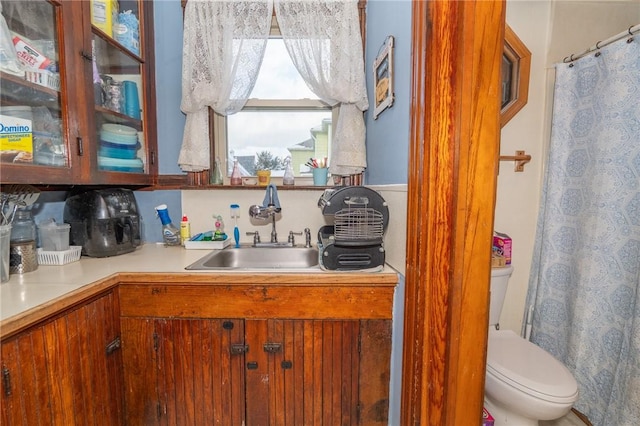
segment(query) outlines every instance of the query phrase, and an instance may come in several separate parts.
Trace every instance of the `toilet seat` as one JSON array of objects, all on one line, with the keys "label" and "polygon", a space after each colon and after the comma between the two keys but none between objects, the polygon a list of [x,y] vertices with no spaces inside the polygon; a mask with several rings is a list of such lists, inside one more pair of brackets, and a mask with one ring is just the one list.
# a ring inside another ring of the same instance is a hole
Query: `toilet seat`
[{"label": "toilet seat", "polygon": [[573,376],[565,366],[550,354],[538,346],[522,338],[510,330],[496,331],[490,329],[488,342],[487,361],[487,372],[508,385],[541,400],[559,404],[566,403],[572,404],[577,398],[578,391],[577,384]]}]

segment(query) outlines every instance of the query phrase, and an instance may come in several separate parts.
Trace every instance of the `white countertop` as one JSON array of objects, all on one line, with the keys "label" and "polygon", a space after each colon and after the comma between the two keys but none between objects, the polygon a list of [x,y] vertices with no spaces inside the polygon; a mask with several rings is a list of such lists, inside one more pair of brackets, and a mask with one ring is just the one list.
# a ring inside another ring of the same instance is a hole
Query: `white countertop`
[{"label": "white countertop", "polygon": [[[184,268],[209,253],[209,250],[187,250],[181,247],[166,247],[161,244],[147,244],[137,248],[134,252],[118,256],[103,258],[82,257],[80,261],[61,266],[40,265],[37,270],[22,274],[12,274],[8,282],[0,284],[0,322],[51,301],[111,275],[124,272],[137,273],[202,273],[231,274],[241,272],[246,274],[247,270],[214,271],[188,271]],[[304,273],[326,273],[317,266],[312,268],[289,270],[278,269],[267,271],[280,274],[289,272]],[[385,266],[385,272],[394,271]]]}]

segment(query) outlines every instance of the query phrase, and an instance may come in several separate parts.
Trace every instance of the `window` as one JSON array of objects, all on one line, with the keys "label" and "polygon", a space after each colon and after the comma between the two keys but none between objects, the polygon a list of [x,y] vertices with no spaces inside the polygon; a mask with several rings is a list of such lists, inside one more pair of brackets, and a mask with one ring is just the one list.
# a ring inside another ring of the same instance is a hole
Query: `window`
[{"label": "window", "polygon": [[329,156],[332,133],[332,108],[320,100],[308,87],[294,66],[281,38],[274,37],[269,39],[257,81],[249,99],[242,111],[226,117],[215,114],[214,128],[216,129],[214,149],[216,153],[226,153],[220,159],[222,164],[226,164],[225,184],[228,182],[234,158],[238,159],[243,176],[255,176],[258,169],[271,169],[271,176],[277,184],[284,173],[285,159],[290,158],[296,179],[307,177],[311,178],[311,169],[304,164],[311,158],[323,159]]}]

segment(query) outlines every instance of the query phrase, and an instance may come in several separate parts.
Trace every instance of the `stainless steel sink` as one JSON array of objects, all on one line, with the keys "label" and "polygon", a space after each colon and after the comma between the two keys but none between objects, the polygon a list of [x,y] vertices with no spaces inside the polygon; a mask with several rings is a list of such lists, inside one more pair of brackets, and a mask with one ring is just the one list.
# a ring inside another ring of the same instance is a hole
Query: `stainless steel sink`
[{"label": "stainless steel sink", "polygon": [[217,251],[213,251],[184,269],[191,270],[209,270],[232,269],[271,269],[276,268],[287,269],[310,268],[318,265],[318,251],[316,248],[294,247],[260,248],[250,247],[232,248],[231,247]]}]

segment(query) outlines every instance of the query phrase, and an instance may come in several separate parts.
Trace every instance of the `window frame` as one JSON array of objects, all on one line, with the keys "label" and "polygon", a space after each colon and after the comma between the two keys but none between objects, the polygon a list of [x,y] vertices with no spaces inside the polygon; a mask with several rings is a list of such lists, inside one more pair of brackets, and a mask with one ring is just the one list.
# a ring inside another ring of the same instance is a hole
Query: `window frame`
[{"label": "window frame", "polygon": [[[209,186],[209,174],[213,172],[214,166],[219,152],[225,152],[224,159],[220,155],[220,160],[224,169],[222,187],[230,187],[230,178],[227,174],[228,167],[226,154],[227,150],[227,145],[226,122],[223,116],[217,113],[211,108],[209,108],[209,120],[210,130],[209,134],[210,146],[210,169],[203,172],[187,172],[186,177],[186,181],[189,186]],[[366,6],[367,0],[359,0],[358,5],[360,24],[360,29],[363,46],[363,52],[366,51]],[[304,186],[312,184],[312,178],[298,177],[295,180],[295,186]],[[276,32],[280,36],[274,10],[272,21],[271,36]],[[336,124],[339,112],[339,105],[332,109],[332,122]],[[166,185],[171,187],[175,180],[169,179],[159,179],[160,186]],[[282,179],[276,177],[271,180],[278,186],[282,184]],[[188,0],[181,0],[183,11]]]},{"label": "window frame", "polygon": [[[331,114],[332,122],[335,123],[338,116],[338,106],[332,107],[320,99],[273,99],[249,98],[241,111],[272,111],[276,112],[289,111],[316,111],[321,110],[326,111],[331,110]],[[215,164],[216,157],[219,157],[223,171],[222,175],[223,181],[223,185],[230,185],[230,179],[229,172],[233,159],[228,157],[228,144],[227,117],[217,113],[210,108],[210,119],[213,123],[213,138],[211,146],[212,158],[211,165]],[[270,34],[269,39],[282,39],[281,35],[275,14],[272,18]],[[295,176],[295,185],[300,186],[312,185],[313,181],[312,176]],[[271,176],[271,182],[278,186],[282,185],[282,177],[276,176]],[[256,176],[243,177],[243,186],[245,181],[253,181],[257,182]],[[335,126],[331,126],[332,138],[335,131]],[[217,153],[224,153],[224,155],[216,154]]]}]

